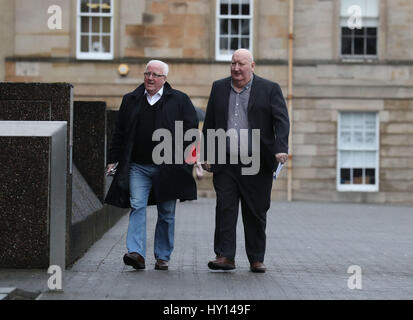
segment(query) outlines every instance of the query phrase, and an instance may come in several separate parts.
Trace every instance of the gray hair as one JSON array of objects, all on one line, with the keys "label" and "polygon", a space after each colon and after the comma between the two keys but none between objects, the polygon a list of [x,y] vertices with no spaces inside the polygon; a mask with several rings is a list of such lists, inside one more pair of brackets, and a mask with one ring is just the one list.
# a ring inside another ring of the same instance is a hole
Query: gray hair
[{"label": "gray hair", "polygon": [[167,76],[169,71],[169,67],[168,64],[164,63],[163,61],[157,60],[152,60],[147,63],[146,68],[146,70],[149,66],[150,65],[154,63],[160,64],[162,67],[163,73],[166,77]]}]

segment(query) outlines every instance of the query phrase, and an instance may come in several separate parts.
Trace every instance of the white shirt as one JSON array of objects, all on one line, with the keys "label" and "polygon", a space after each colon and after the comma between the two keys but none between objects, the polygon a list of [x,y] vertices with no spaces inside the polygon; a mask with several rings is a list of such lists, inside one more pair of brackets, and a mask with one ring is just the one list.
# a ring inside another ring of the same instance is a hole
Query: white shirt
[{"label": "white shirt", "polygon": [[150,95],[145,88],[145,90],[144,94],[146,95],[148,103],[152,106],[158,102],[161,98],[163,94],[164,87],[162,87],[154,96],[150,96]]}]

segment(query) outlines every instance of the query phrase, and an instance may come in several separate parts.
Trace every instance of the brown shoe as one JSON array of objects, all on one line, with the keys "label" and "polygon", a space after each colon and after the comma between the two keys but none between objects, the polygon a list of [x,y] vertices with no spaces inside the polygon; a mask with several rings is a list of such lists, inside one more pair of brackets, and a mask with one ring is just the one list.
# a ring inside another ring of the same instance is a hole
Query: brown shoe
[{"label": "brown shoe", "polygon": [[265,273],[266,271],[266,267],[263,263],[259,262],[255,262],[250,264],[250,271],[256,273]]},{"label": "brown shoe", "polygon": [[135,269],[145,269],[145,260],[142,256],[135,252],[131,252],[133,253],[126,253],[123,258],[123,260],[126,266],[127,265],[131,266]]},{"label": "brown shoe", "polygon": [[208,263],[208,267],[213,270],[231,270],[235,269],[235,264],[234,260],[229,259],[225,257],[218,257],[217,255],[216,260],[211,261]]},{"label": "brown shoe", "polygon": [[155,270],[168,270],[168,261],[163,260],[159,259],[157,259],[155,265]]}]

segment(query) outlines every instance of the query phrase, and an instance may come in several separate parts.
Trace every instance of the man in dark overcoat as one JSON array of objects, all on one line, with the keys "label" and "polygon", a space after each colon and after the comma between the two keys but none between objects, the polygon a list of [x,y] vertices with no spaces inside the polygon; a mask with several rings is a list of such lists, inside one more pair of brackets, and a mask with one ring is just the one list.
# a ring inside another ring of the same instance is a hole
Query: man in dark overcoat
[{"label": "man in dark overcoat", "polygon": [[[124,263],[138,269],[145,269],[146,247],[146,211],[147,205],[157,205],[158,217],[156,226],[154,243],[155,269],[160,270],[167,270],[170,257],[174,247],[174,233],[176,200],[195,200],[197,196],[196,184],[192,174],[193,165],[179,161],[175,161],[175,146],[179,150],[184,150],[191,142],[175,141],[175,128],[183,128],[183,134],[190,129],[198,129],[198,121],[195,109],[189,97],[184,93],[172,88],[166,80],[168,73],[168,65],[158,60],[152,60],[147,65],[144,74],[144,83],[132,92],[124,96],[120,108],[112,141],[112,145],[108,153],[107,174],[116,169],[114,178],[105,200],[106,203],[123,208],[131,208],[126,243],[128,252],[123,256]],[[172,146],[165,148],[162,152],[171,152],[172,163],[160,163],[153,158],[154,149],[159,142],[154,141],[153,136],[158,129],[166,130],[171,133],[172,141]],[[179,121],[182,126],[175,126]]]},{"label": "man in dark overcoat", "polygon": [[[227,141],[225,163],[219,163],[219,159],[210,159],[211,154],[216,156],[219,152],[212,153],[206,149],[204,159],[210,160],[204,164],[204,169],[213,172],[213,182],[217,197],[214,242],[214,249],[216,258],[208,263],[209,268],[215,270],[228,270],[235,269],[236,227],[240,202],[244,227],[246,253],[250,263],[250,271],[255,272],[265,272],[264,258],[266,245],[266,215],[270,205],[273,174],[279,163],[285,163],[288,157],[289,118],[287,109],[280,86],[276,83],[260,77],[254,74],[255,63],[251,52],[245,49],[240,49],[234,52],[231,63],[231,76],[214,82],[212,88],[207,107],[203,129],[204,147],[215,144],[208,140],[208,130],[217,131],[236,132],[239,137],[238,141],[238,148],[232,149]],[[246,174],[248,165],[242,159],[242,150],[248,151],[248,155],[257,161],[260,168],[252,174]],[[252,135],[254,131],[260,132],[258,142],[259,151],[254,154],[254,140]],[[230,161],[233,153],[238,155],[237,164]],[[248,133],[248,141],[242,139],[242,130]]]}]

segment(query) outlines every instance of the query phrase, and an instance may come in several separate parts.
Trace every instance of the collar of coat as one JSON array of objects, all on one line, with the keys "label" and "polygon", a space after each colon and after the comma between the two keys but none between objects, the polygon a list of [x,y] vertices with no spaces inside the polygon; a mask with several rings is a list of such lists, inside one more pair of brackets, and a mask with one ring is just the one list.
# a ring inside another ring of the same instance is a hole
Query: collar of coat
[{"label": "collar of coat", "polygon": [[[145,91],[145,87],[143,83],[131,93],[134,96],[139,97],[143,96]],[[173,89],[172,88],[168,82],[165,82],[164,87],[163,95],[167,96],[168,95],[172,94]]]}]

